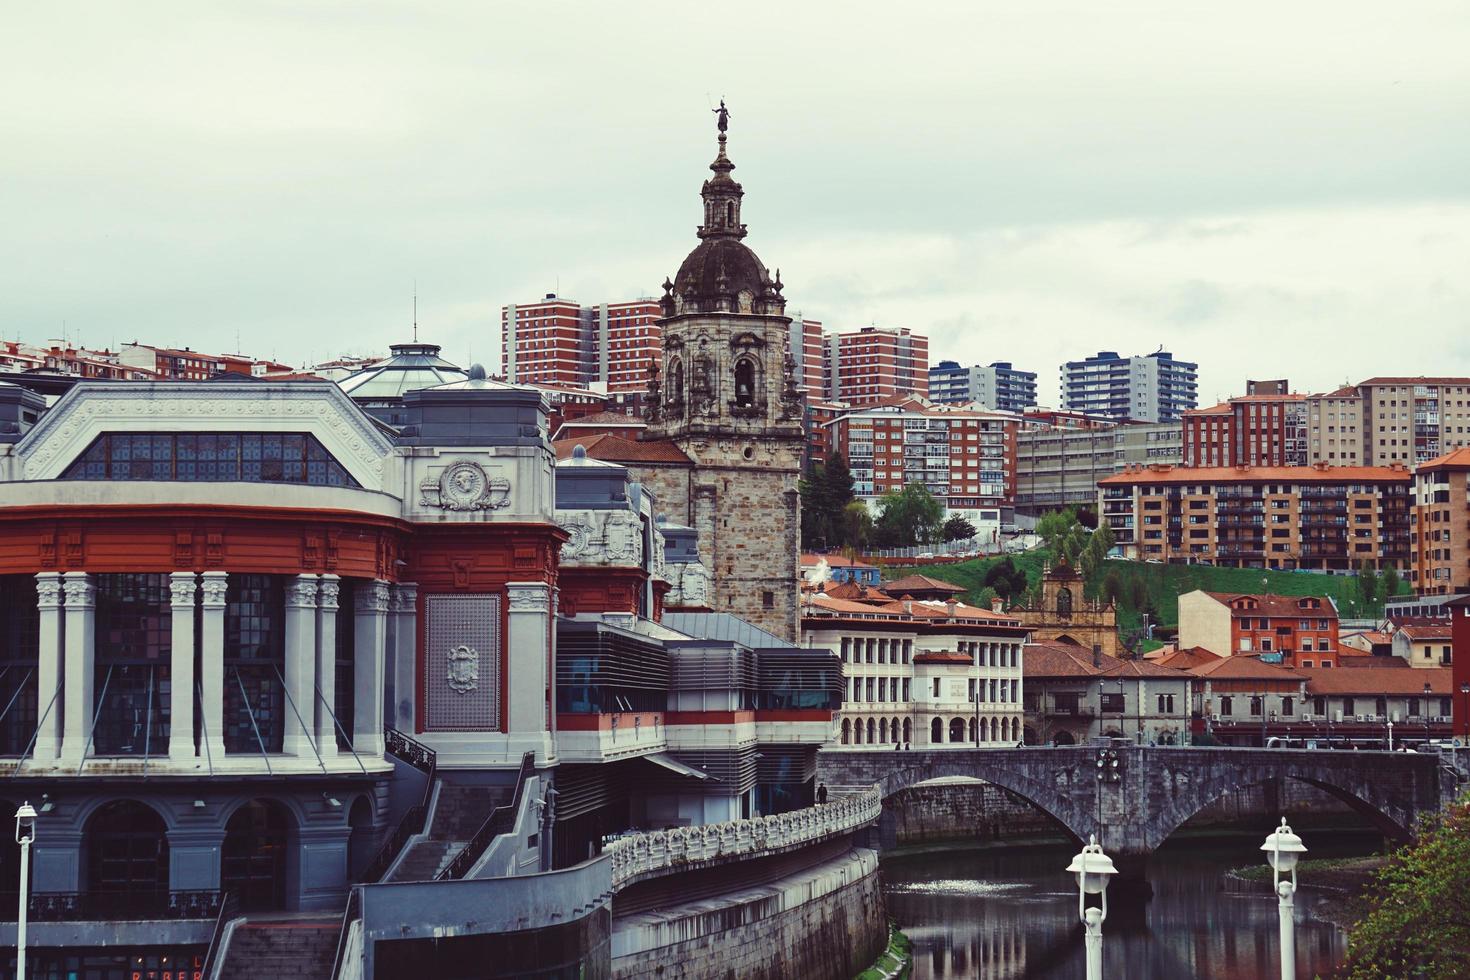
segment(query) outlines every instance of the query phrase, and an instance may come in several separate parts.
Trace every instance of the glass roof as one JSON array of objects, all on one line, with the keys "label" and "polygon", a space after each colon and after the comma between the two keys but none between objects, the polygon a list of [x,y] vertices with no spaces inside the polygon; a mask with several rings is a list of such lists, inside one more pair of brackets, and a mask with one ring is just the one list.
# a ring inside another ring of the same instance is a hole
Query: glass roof
[{"label": "glass roof", "polygon": [[341,389],[352,398],[363,400],[399,399],[407,392],[448,383],[465,381],[469,377],[465,371],[439,356],[440,345],[415,343],[391,345],[389,357],[368,366],[344,379],[340,384]]}]

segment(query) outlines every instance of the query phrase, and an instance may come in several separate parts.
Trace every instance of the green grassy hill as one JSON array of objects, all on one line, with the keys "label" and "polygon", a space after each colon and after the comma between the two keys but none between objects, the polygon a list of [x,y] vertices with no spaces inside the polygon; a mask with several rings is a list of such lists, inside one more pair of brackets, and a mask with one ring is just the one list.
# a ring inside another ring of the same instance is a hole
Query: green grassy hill
[{"label": "green grassy hill", "polygon": [[[1381,613],[1382,602],[1363,605],[1356,577],[1310,573],[1228,568],[1199,565],[1172,565],[1122,561],[1106,561],[1086,587],[1088,597],[1096,597],[1106,584],[1112,583],[1119,611],[1120,627],[1126,631],[1139,625],[1142,611],[1150,611],[1155,625],[1171,630],[1178,627],[1178,596],[1198,589],[1220,592],[1329,596],[1335,600],[1343,618],[1375,617]],[[983,592],[985,575],[1004,558],[984,558],[955,564],[885,568],[884,579],[894,579],[910,573],[925,574],[969,588],[967,602],[987,603],[990,593]],[[1010,556],[1015,565],[1025,572],[1031,589],[1038,588],[1044,563],[1051,559],[1047,550],[1041,549]],[[1400,595],[1411,590],[1401,583]]]}]

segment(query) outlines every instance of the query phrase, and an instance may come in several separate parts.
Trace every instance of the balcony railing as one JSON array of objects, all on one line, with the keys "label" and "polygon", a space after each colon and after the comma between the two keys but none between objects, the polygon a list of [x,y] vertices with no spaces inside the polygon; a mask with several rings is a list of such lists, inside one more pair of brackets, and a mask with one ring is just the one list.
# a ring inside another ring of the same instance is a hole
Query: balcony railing
[{"label": "balcony railing", "polygon": [[[219,915],[224,893],[218,890],[176,890],[158,889],[96,892],[32,892],[28,904],[28,920],[34,922],[125,921],[214,919]],[[3,914],[8,921],[16,909],[16,892],[0,895],[0,902],[6,910]]]},{"label": "balcony railing", "polygon": [[687,867],[694,863],[760,855],[765,852],[777,852],[815,840],[861,828],[877,820],[881,813],[881,797],[876,786],[826,804],[768,816],[631,835],[609,843],[604,852],[612,858],[612,886],[617,889],[638,879]]}]

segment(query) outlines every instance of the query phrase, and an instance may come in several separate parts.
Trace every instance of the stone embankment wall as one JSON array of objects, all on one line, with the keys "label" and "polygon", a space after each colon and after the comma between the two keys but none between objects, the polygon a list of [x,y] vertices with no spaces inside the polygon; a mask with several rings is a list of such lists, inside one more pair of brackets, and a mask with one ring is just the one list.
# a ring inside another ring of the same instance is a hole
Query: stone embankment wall
[{"label": "stone embankment wall", "polygon": [[790,876],[710,899],[613,920],[613,976],[619,980],[778,980],[849,980],[872,963],[887,944],[887,924],[876,851],[857,849]]},{"label": "stone embankment wall", "polygon": [[[901,793],[884,803],[897,817],[897,837],[900,846],[943,840],[965,839],[986,841],[1038,836],[1064,836],[1059,825],[1018,795],[993,784],[971,782],[921,785]],[[1350,823],[1360,819],[1342,801],[1308,784],[1290,779],[1248,786],[1215,800],[1187,824],[1191,827],[1227,826],[1254,819],[1277,820],[1283,813],[1290,821],[1305,817],[1314,821]]]}]

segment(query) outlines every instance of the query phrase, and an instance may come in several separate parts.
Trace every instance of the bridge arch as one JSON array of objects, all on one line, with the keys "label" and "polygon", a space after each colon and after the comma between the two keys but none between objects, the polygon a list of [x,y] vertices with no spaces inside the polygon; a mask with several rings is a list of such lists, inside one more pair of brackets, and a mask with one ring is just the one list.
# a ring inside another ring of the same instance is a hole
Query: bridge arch
[{"label": "bridge arch", "polygon": [[[885,770],[877,781],[884,801],[914,786],[942,777],[964,777],[981,780],[1016,794],[1049,816],[1077,843],[1085,842],[1098,828],[1090,782],[1095,778],[1090,753],[1079,754],[1078,764],[1058,769],[1053,780],[1041,780],[997,757],[990,758],[983,752],[931,752],[918,759],[905,755],[894,761],[899,764]],[[885,806],[885,818],[890,811]]]},{"label": "bridge arch", "polygon": [[1272,779],[1295,780],[1319,789],[1345,804],[1387,838],[1398,843],[1405,843],[1413,839],[1418,811],[1414,800],[1397,798],[1393,790],[1384,790],[1370,772],[1361,772],[1356,766],[1334,770],[1314,760],[1298,765],[1287,764],[1269,772],[1247,766],[1211,772],[1208,777],[1192,784],[1187,791],[1175,795],[1148,820],[1144,839],[1147,852],[1155,850],[1187,821],[1208,806],[1231,792],[1261,784]]}]

